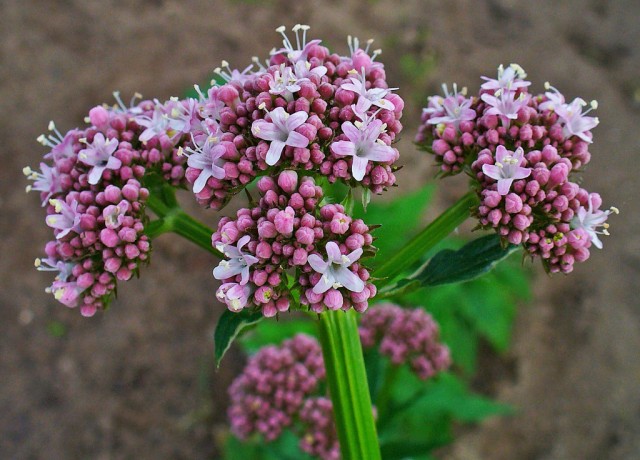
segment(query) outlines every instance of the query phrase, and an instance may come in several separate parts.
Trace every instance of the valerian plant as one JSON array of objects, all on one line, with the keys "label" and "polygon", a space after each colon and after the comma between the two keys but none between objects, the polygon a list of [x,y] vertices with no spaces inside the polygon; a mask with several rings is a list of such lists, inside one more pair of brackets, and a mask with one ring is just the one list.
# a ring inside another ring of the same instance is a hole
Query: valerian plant
[{"label": "valerian plant", "polygon": [[[26,188],[38,192],[53,234],[36,269],[56,273],[48,291],[60,302],[88,317],[107,309],[117,293],[117,283],[130,280],[148,262],[153,240],[165,232],[177,233],[219,258],[212,277],[221,282],[214,295],[226,308],[217,325],[215,339],[217,364],[233,341],[246,327],[291,311],[303,311],[318,327],[318,340],[302,334],[258,352],[231,387],[231,427],[237,437],[262,436],[267,444],[288,430],[298,437],[302,451],[322,458],[381,459],[380,439],[375,428],[391,427],[407,407],[429,395],[421,390],[401,404],[393,387],[404,367],[427,381],[451,365],[450,349],[440,341],[439,327],[427,312],[403,305],[411,293],[433,286],[466,281],[485,273],[521,246],[531,257],[541,257],[546,271],[567,273],[589,257],[590,246],[603,247],[598,235],[607,234],[607,218],[618,209],[603,210],[600,195],[583,190],[574,180],[580,168],[588,164],[592,130],[597,124],[581,98],[567,104],[559,90],[547,85],[545,94],[531,95],[524,71],[517,65],[499,68],[497,80],[488,77],[475,98],[458,89],[430,98],[416,142],[434,156],[444,176],[464,172],[471,176],[471,191],[408,241],[393,242],[397,247],[376,261],[375,224],[353,214],[354,194],[359,191],[365,210],[370,198],[395,186],[400,157],[395,143],[401,131],[404,101],[387,83],[379,52],[349,36],[347,55],[333,53],[318,40],[307,40],[308,25],[295,25],[293,40],[279,27],[283,46],[239,72],[224,61],[208,91],[195,86],[197,97],[164,101],[133,98],[128,106],[115,94],[117,105],[93,107],[85,120],[86,126],[61,133],[53,122],[39,140],[48,150],[38,172],[26,166],[24,173],[34,183]],[[471,215],[478,219],[478,228],[496,231],[457,249],[434,253],[434,248]],[[190,188],[199,204],[211,209],[218,222],[214,231],[185,213],[177,203],[175,191]],[[363,347],[378,357],[387,357],[386,374],[380,386],[367,384],[377,374],[365,366]],[[423,443],[385,443],[385,458],[434,447]],[[225,206],[244,190],[249,202],[232,216],[222,216]],[[453,375],[442,374],[448,388],[457,388]],[[399,304],[373,305],[376,299],[395,299]]]}]

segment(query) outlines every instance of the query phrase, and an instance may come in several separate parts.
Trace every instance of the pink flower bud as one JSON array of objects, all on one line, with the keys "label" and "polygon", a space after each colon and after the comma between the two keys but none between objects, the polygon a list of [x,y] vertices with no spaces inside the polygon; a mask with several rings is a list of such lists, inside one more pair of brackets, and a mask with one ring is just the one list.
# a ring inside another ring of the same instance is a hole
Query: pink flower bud
[{"label": "pink flower bud", "polygon": [[263,259],[269,259],[272,255],[272,249],[270,244],[266,242],[262,241],[257,245],[256,252],[256,256]]},{"label": "pink flower bud", "polygon": [[296,172],[292,170],[288,170],[281,172],[277,179],[279,187],[285,192],[289,194],[293,193],[296,190],[298,182],[298,176]]},{"label": "pink flower bud", "polygon": [[104,107],[100,106],[96,106],[89,111],[89,118],[91,123],[97,128],[102,129],[106,127],[109,122],[109,113]]},{"label": "pink flower bud", "polygon": [[314,234],[313,229],[306,226],[301,226],[295,233],[295,237],[298,242],[303,245],[308,245],[313,243],[314,239]]},{"label": "pink flower bud", "polygon": [[293,265],[296,265],[301,266],[306,264],[308,255],[306,250],[299,248],[294,251],[293,255],[292,260]]},{"label": "pink flower bud", "polygon": [[343,304],[343,297],[340,291],[336,289],[329,289],[324,295],[323,303],[331,310],[337,310],[341,308]]},{"label": "pink flower bud", "polygon": [[349,217],[342,213],[336,213],[333,217],[330,225],[330,229],[332,233],[338,234],[342,234],[346,233],[349,229],[350,219]]},{"label": "pink flower bud", "polygon": [[523,205],[522,201],[519,196],[514,193],[509,193],[505,198],[505,210],[509,213],[514,214],[519,213],[522,209]]},{"label": "pink flower bud", "polygon": [[277,231],[275,225],[271,222],[265,220],[258,224],[258,234],[261,239],[267,239],[273,238],[277,235]]},{"label": "pink flower bud", "polygon": [[106,246],[112,248],[118,245],[120,241],[117,234],[113,229],[105,228],[100,233],[100,241]]}]

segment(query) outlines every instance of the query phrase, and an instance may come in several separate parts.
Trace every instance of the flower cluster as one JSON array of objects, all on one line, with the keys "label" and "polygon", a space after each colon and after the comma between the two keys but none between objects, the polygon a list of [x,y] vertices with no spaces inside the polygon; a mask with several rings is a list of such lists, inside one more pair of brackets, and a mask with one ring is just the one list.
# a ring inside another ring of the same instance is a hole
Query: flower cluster
[{"label": "flower cluster", "polygon": [[387,356],[394,365],[408,364],[415,374],[420,378],[424,380],[431,378],[436,374],[447,369],[451,363],[450,353],[447,346],[439,342],[439,328],[430,315],[420,308],[408,309],[391,304],[380,304],[363,315],[359,329],[360,337],[363,348],[371,348],[378,345],[380,354]]},{"label": "flower cluster", "polygon": [[301,290],[300,302],[315,311],[346,309],[367,310],[368,300],[376,294],[375,286],[368,282],[370,272],[359,262],[363,254],[373,254],[372,237],[363,221],[346,215],[342,206],[334,204],[319,205],[324,193],[311,176],[300,177],[295,171],[285,170],[274,179],[266,176],[260,178],[257,184],[260,197],[256,207],[237,210],[236,219],[224,217],[219,221],[217,230],[212,237],[212,243],[225,257],[213,271],[214,277],[224,282],[215,295],[234,312],[257,305],[265,316],[272,316],[289,309],[291,301],[290,291],[294,282]]},{"label": "flower cluster", "polygon": [[218,209],[255,176],[287,169],[307,170],[327,177],[330,182],[341,180],[353,186],[360,185],[378,194],[395,183],[394,165],[400,154],[392,145],[402,127],[400,120],[404,103],[388,86],[383,65],[375,60],[380,51],[369,54],[370,41],[363,50],[357,39],[349,39],[350,53],[347,57],[331,53],[316,40],[307,41],[308,26],[296,25],[293,29],[296,36],[295,45],[286,37],[284,26],[276,30],[284,36],[283,48],[273,51],[265,65],[256,58],[254,64],[243,71],[231,70],[226,62],[216,72],[227,83],[214,86],[205,95],[202,91],[198,103],[202,122],[194,133],[194,147],[184,152],[190,155],[187,176],[200,203]]},{"label": "flower cluster", "polygon": [[570,273],[575,262],[588,259],[590,246],[602,247],[598,234],[608,234],[606,221],[610,213],[618,213],[617,209],[602,210],[600,196],[580,188],[574,175],[590,161],[589,145],[592,141],[591,131],[598,123],[598,119],[588,114],[598,106],[594,100],[589,105],[579,97],[568,103],[558,90],[547,83],[545,94],[533,95],[528,92],[529,83],[521,66],[513,64],[506,68],[499,66],[497,79],[485,77],[477,97],[466,97],[466,88],[459,92],[456,85],[450,94],[445,86],[445,97],[430,96],[428,107],[423,110],[422,123],[415,142],[434,155],[442,173],[448,175],[464,171],[471,176],[481,202],[475,212],[482,228],[493,229],[510,244],[522,244],[531,256],[540,256],[546,271]]},{"label": "flower cluster", "polygon": [[299,414],[300,422],[302,426],[302,433],[299,445],[303,451],[313,456],[316,456],[324,460],[338,460],[341,458],[340,451],[340,446],[333,418],[333,406],[331,400],[327,397],[313,397],[305,400]]},{"label": "flower cluster", "polygon": [[229,388],[231,403],[228,413],[231,423],[232,432],[241,439],[246,439],[254,433],[260,433],[268,442],[278,438],[283,430],[293,425],[309,397],[318,393],[321,382],[325,380],[325,367],[320,347],[316,340],[301,334],[283,342],[280,346],[264,347],[250,359],[242,373],[237,377]]},{"label": "flower cluster", "polygon": [[[79,307],[83,315],[90,316],[108,306],[116,290],[116,282],[130,279],[149,258],[150,242],[144,231],[146,219],[145,203],[149,193],[142,183],[146,173],[153,171],[174,185],[184,184],[184,161],[178,156],[176,147],[185,137],[170,127],[172,120],[167,114],[183,103],[173,100],[164,105],[152,101],[132,102],[130,108],[124,105],[115,93],[119,105],[112,107],[98,106],[91,109],[86,120],[90,125],[83,129],[74,129],[63,135],[50,122],[50,134],[40,136],[38,140],[50,149],[45,156],[38,172],[26,166],[24,173],[34,184],[27,186],[27,191],[38,191],[47,213],[46,224],[53,229],[54,239],[45,246],[46,257],[35,261],[38,270],[55,272],[55,282],[46,290],[67,307]],[[167,128],[162,130],[150,122],[159,116]],[[156,115],[162,110],[163,116]]]}]

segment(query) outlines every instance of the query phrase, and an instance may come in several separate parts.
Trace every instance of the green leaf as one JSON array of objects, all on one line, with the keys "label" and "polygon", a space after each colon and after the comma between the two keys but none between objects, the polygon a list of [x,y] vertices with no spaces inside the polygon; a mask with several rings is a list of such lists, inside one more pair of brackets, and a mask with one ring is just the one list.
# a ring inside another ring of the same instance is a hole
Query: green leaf
[{"label": "green leaf", "polygon": [[410,278],[419,279],[424,286],[434,286],[461,282],[473,279],[493,269],[497,263],[504,259],[520,247],[515,245],[510,245],[503,247],[499,236],[494,234],[481,237],[470,242],[457,251],[448,249],[443,250],[434,256],[420,272],[415,274]]},{"label": "green leaf", "polygon": [[215,355],[216,365],[218,368],[224,355],[231,345],[233,341],[244,328],[256,324],[264,318],[261,312],[251,312],[244,310],[237,313],[225,310],[221,316],[216,326],[214,335]]}]

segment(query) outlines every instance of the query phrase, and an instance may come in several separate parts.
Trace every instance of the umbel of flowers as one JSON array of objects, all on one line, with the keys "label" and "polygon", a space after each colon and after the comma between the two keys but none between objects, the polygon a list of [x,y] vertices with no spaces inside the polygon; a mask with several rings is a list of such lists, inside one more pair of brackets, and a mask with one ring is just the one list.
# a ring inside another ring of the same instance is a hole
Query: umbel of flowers
[{"label": "umbel of flowers", "polygon": [[380,51],[369,54],[370,41],[363,50],[356,39],[349,39],[350,54],[345,56],[332,53],[317,40],[307,41],[308,26],[298,25],[293,28],[296,38],[292,41],[285,35],[283,26],[276,30],[284,36],[282,49],[273,49],[265,64],[255,57],[255,63],[242,71],[231,70],[225,61],[217,73],[227,83],[213,86],[206,94],[200,92],[199,113],[204,119],[205,133],[196,133],[195,146],[184,153],[190,155],[186,177],[191,182],[198,201],[215,209],[223,207],[231,196],[258,175],[270,174],[285,169],[305,170],[327,178],[331,182],[338,180],[378,193],[395,184],[394,165],[400,154],[392,145],[402,127],[400,120],[404,103],[388,86],[383,65],[375,60]]},{"label": "umbel of flowers", "polygon": [[[320,346],[314,338],[299,334],[277,346],[266,346],[250,358],[244,370],[234,381],[229,389],[231,404],[228,411],[232,432],[242,440],[259,433],[268,443],[277,439],[285,429],[292,429],[300,438],[299,445],[303,451],[323,459],[340,459],[339,443],[333,420],[333,409],[331,401],[322,391],[326,388],[324,363]],[[423,309],[405,309],[392,304],[383,304],[370,309],[363,315],[359,331],[363,346],[367,348],[378,347],[381,354],[389,357],[391,363],[397,366],[407,364],[418,378],[426,380],[447,369],[450,365],[449,349],[439,341],[438,326]]]},{"label": "umbel of flowers", "polygon": [[434,156],[442,174],[451,175],[464,171],[469,175],[480,199],[480,204],[474,211],[482,228],[493,229],[508,243],[522,245],[531,256],[540,256],[546,271],[570,273],[576,263],[588,259],[591,247],[603,247],[598,235],[608,235],[608,216],[619,211],[615,208],[601,209],[602,201],[598,193],[590,193],[578,184],[577,174],[590,160],[589,146],[592,142],[592,129],[598,125],[598,119],[589,115],[597,106],[595,100],[588,104],[579,97],[568,103],[560,91],[546,83],[546,93],[535,95],[528,92],[530,84],[523,69],[514,63],[506,68],[499,66],[497,79],[485,77],[478,96],[466,97],[466,88],[459,92],[455,84],[451,94],[444,85],[445,96],[432,96],[423,112],[421,126],[415,142]]},{"label": "umbel of flowers", "polygon": [[309,176],[300,177],[295,171],[285,170],[274,179],[266,176],[259,179],[257,186],[260,197],[255,207],[239,209],[234,220],[223,216],[212,238],[213,245],[226,256],[213,271],[214,276],[223,282],[216,295],[233,312],[258,306],[266,317],[290,308],[292,283],[300,289],[300,302],[318,313],[326,309],[348,309],[352,307],[361,312],[367,309],[369,299],[376,294],[375,286],[368,281],[369,273],[360,260],[365,254],[371,255],[374,251],[371,233],[362,220],[354,220],[344,212],[343,206],[334,204],[319,205],[323,197],[323,189]]},{"label": "umbel of flowers", "polygon": [[[150,241],[144,233],[146,220],[145,203],[149,192],[141,184],[146,174],[152,171],[174,186],[184,185],[184,159],[178,156],[177,147],[188,138],[176,118],[184,112],[188,102],[173,100],[161,105],[158,101],[132,102],[130,108],[124,105],[116,94],[119,105],[114,107],[100,106],[91,109],[86,120],[89,125],[82,129],[73,129],[63,135],[50,123],[50,134],[40,136],[38,140],[49,148],[38,171],[26,167],[23,172],[34,183],[26,189],[40,192],[42,205],[46,210],[46,224],[53,229],[53,238],[45,247],[46,257],[37,259],[35,263],[38,270],[55,272],[55,282],[46,290],[67,307],[79,307],[83,316],[91,316],[98,310],[105,309],[115,294],[117,281],[126,281],[139,271],[140,265],[149,261]],[[161,119],[164,126],[161,130],[155,120]]]}]

